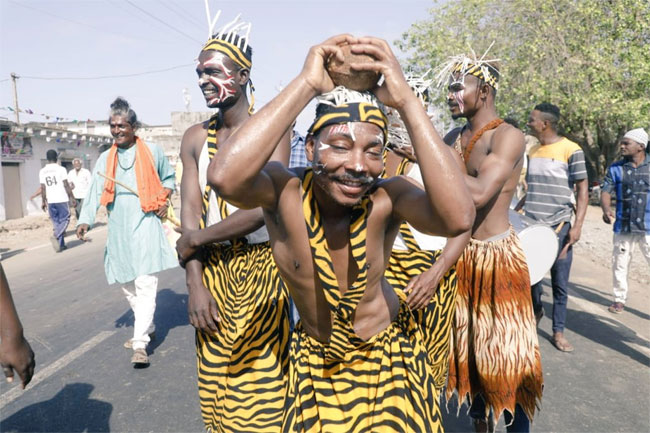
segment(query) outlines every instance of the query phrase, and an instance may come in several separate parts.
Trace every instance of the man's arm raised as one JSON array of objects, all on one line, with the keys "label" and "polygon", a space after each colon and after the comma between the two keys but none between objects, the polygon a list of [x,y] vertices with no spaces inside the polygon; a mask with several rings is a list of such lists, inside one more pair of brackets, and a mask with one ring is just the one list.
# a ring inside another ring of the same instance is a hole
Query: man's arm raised
[{"label": "man's arm raised", "polygon": [[368,54],[375,58],[376,62],[351,65],[354,70],[373,70],[384,75],[384,83],[373,92],[385,104],[397,109],[408,131],[422,174],[427,199],[423,200],[424,192],[412,185],[397,196],[394,208],[398,215],[408,221],[418,230],[454,237],[471,228],[475,215],[475,210],[464,182],[461,171],[454,160],[450,150],[436,131],[421,103],[410,88],[404,77],[401,67],[386,41],[375,38],[359,38],[359,44],[352,46],[352,52]]},{"label": "man's arm raised", "polygon": [[333,89],[334,85],[325,68],[326,60],[333,55],[343,62],[343,53],[338,45],[344,43],[354,43],[355,39],[348,35],[340,35],[329,39],[323,43],[311,48],[301,72],[283,91],[249,119],[232,135],[223,144],[208,168],[208,182],[219,191],[221,196],[238,207],[248,209],[260,206],[269,209],[274,208],[277,200],[277,195],[270,177],[262,170],[269,160],[282,136],[294,120],[313,97]]}]

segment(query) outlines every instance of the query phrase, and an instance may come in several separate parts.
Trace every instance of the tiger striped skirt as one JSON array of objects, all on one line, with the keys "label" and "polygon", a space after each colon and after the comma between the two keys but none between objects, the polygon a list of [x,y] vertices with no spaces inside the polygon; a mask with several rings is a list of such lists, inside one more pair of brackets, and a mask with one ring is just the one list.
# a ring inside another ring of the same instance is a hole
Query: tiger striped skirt
[{"label": "tiger striped skirt", "polygon": [[543,380],[536,326],[532,306],[529,275],[524,255],[515,232],[511,227],[509,236],[491,243],[472,239],[457,264],[458,288],[455,319],[452,331],[449,376],[446,394],[448,402],[457,391],[460,405],[467,400],[469,405],[480,392],[486,403],[486,417],[491,408],[497,421],[505,409],[514,415],[516,403],[520,405],[532,422],[535,409],[541,400]]},{"label": "tiger striped skirt", "polygon": [[422,340],[422,334],[405,303],[401,302],[400,311],[397,318],[383,331],[357,346],[349,349],[342,360],[325,359],[325,346],[306,334],[300,323],[296,326],[291,344],[291,363],[289,373],[289,385],[282,431],[287,432],[439,432],[443,431],[431,369]]},{"label": "tiger striped skirt", "polygon": [[[434,377],[434,382],[437,390],[442,391],[445,384],[448,367],[449,345],[450,332],[455,310],[455,300],[457,292],[457,283],[455,266],[452,266],[439,282],[438,289],[426,308],[412,311],[415,321],[420,325]],[[416,250],[393,250],[389,259],[389,264],[385,272],[386,279],[395,289],[404,290],[411,279],[421,274],[430,268],[441,255],[441,250],[432,251]]]},{"label": "tiger striped skirt", "polygon": [[286,390],[289,355],[289,310],[287,290],[280,278],[268,243],[236,246],[212,246],[205,254],[203,281],[215,299],[220,320],[218,333],[213,334],[196,331],[196,341],[199,397],[202,415],[207,430],[213,432],[278,432],[281,426]]}]

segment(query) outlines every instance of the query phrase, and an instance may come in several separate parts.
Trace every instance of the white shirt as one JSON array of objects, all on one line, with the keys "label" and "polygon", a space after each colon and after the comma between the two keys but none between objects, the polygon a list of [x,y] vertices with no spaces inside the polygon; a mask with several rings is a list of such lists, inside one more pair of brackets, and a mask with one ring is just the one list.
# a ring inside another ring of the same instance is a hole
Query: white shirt
[{"label": "white shirt", "polygon": [[[200,153],[198,164],[198,177],[202,195],[204,193],[207,182],[207,170],[210,162],[209,157],[207,139]],[[221,221],[221,218],[217,201],[216,192],[212,190],[209,197],[208,213],[206,226],[210,226]],[[249,244],[255,244],[265,242],[269,240],[268,233],[265,224],[262,227],[244,237],[249,241]],[[238,208],[226,202],[228,213],[230,215],[235,212]],[[223,242],[228,244],[231,242],[227,241]]]},{"label": "white shirt", "polygon": [[47,202],[51,204],[56,203],[64,203],[69,201],[69,198],[64,186],[63,181],[67,180],[67,172],[65,168],[55,163],[49,163],[39,171],[39,180],[41,184],[45,185],[45,190]]},{"label": "white shirt", "polygon": [[[409,227],[420,249],[432,251],[442,249],[446,245],[447,239],[444,237],[427,235],[417,230],[409,225]],[[423,181],[419,167],[417,164],[412,164],[412,169],[405,175],[414,180],[423,188]],[[401,235],[398,233],[393,246],[393,249],[400,250],[406,250],[408,249]]]},{"label": "white shirt", "polygon": [[86,195],[92,181],[92,176],[89,170],[81,168],[78,173],[76,169],[74,169],[68,172],[68,180],[74,184],[73,193],[75,199],[84,199]]}]

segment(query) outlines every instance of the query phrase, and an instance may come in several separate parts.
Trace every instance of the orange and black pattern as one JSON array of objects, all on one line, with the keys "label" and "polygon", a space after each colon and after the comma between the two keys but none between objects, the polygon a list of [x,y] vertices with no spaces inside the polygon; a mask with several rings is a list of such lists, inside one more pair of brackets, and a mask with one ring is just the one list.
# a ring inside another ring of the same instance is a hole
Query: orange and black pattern
[{"label": "orange and black pattern", "polygon": [[404,296],[400,293],[400,309],[397,318],[385,329],[365,342],[355,334],[352,325],[352,315],[365,289],[367,276],[366,253],[366,227],[369,199],[365,199],[353,209],[350,227],[351,250],[360,271],[357,279],[345,293],[341,294],[334,272],[318,210],[312,192],[312,171],[307,169],[303,183],[303,206],[315,267],[333,316],[332,334],[329,343],[321,343],[308,335],[299,322],[292,337],[289,383],[283,426],[284,432],[442,432],[441,421],[431,369],[422,340],[422,334],[404,300]]},{"label": "orange and black pattern", "polygon": [[479,392],[486,401],[486,416],[492,409],[497,420],[505,409],[514,415],[515,404],[519,404],[531,421],[541,401],[543,380],[536,326],[532,306],[529,275],[524,254],[512,227],[510,235],[504,239],[488,242],[472,239],[457,264],[458,286],[455,320],[452,329],[449,374],[446,396],[448,402],[456,392],[461,404],[467,400],[470,404]]},{"label": "orange and black pattern", "polygon": [[[289,307],[287,290],[280,277],[271,254],[269,243],[249,244],[243,239],[231,241],[231,245],[217,244],[205,248],[203,282],[215,299],[219,318],[219,329],[215,334],[196,331],[196,342],[199,396],[202,415],[207,430],[211,432],[280,432],[286,392],[289,355]],[[222,219],[228,216],[224,200],[219,200]],[[216,139],[209,141],[210,158],[216,151]],[[204,195],[204,222],[206,217],[208,194]]]}]

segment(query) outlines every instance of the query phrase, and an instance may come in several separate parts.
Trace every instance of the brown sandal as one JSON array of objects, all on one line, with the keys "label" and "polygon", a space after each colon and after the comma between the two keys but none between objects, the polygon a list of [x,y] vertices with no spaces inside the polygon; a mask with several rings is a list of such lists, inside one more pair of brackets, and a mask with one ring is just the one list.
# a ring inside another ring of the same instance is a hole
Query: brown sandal
[{"label": "brown sandal", "polygon": [[133,353],[131,360],[131,363],[135,366],[149,365],[149,361],[148,356],[145,349],[136,349]]},{"label": "brown sandal", "polygon": [[574,351],[574,347],[562,336],[561,338],[554,338],[556,337],[551,338],[551,341],[555,348],[560,351],[565,352],[572,352]]}]

